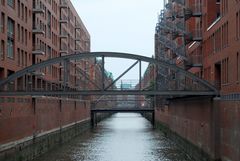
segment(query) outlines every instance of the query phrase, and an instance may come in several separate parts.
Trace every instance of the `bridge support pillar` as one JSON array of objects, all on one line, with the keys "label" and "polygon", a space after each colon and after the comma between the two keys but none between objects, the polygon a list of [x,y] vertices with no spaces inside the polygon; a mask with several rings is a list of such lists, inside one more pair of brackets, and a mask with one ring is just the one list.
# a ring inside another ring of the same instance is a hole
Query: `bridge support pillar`
[{"label": "bridge support pillar", "polygon": [[152,113],[152,126],[155,127],[155,109]]},{"label": "bridge support pillar", "polygon": [[95,125],[95,114],[92,110],[91,112],[91,126],[94,127]]}]

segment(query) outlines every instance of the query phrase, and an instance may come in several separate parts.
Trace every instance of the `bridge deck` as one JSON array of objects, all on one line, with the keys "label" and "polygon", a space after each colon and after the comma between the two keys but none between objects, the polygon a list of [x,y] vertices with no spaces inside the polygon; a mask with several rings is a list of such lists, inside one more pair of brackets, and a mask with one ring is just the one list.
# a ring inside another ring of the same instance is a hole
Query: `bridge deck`
[{"label": "bridge deck", "polygon": [[102,113],[113,112],[140,112],[138,113],[145,112],[154,112],[154,109],[150,108],[100,108],[96,109],[91,109],[91,112],[98,112]]}]

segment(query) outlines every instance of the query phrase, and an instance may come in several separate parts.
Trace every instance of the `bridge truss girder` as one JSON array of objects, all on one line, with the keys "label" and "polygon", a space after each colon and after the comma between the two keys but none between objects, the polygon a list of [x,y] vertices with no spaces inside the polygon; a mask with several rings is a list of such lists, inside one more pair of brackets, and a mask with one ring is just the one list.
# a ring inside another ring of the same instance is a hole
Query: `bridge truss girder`
[{"label": "bridge truss girder", "polygon": [[[35,90],[17,91],[1,91],[0,96],[27,95],[35,95],[39,96],[50,95],[106,95],[165,95],[172,96],[179,95],[177,96],[190,95],[218,95],[218,90],[212,85],[206,81],[183,69],[175,65],[162,60],[158,60],[148,57],[131,54],[126,53],[108,52],[84,52],[86,53],[81,53],[69,55],[64,56],[51,59],[45,61],[25,68],[11,75],[5,79],[0,81],[0,87],[5,85],[14,81],[18,78],[37,71],[42,68],[55,64],[59,63],[60,64],[67,64],[66,62],[73,60],[89,59],[101,57],[103,61],[102,62],[102,86],[100,89],[86,90],[81,90],[73,91],[69,89],[64,88],[63,90],[58,90],[54,91],[54,90],[49,91],[45,90],[33,91]],[[161,67],[173,70],[174,71],[193,80],[196,83],[203,87],[202,90],[183,90],[185,89],[177,90],[156,90],[158,89],[144,90],[141,86],[141,62],[146,62]],[[104,83],[104,58],[121,58],[135,60],[137,61],[115,80],[112,81],[115,82],[137,64],[138,61],[139,64],[139,88],[134,90],[126,91],[108,89],[115,84],[114,83],[107,86]],[[65,75],[64,78],[64,87],[67,86],[66,81]]]}]

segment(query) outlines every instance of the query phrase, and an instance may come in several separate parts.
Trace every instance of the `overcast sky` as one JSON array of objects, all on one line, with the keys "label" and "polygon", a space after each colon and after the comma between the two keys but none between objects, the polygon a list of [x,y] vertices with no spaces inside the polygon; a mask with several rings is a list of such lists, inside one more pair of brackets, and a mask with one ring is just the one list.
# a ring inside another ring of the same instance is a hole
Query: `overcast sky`
[{"label": "overcast sky", "polygon": [[[157,21],[157,16],[163,6],[163,0],[71,0],[82,20],[89,32],[91,36],[91,51],[109,51],[124,52],[147,56],[150,57],[154,54],[154,36],[155,28]],[[106,59],[106,69],[113,73],[115,79],[123,71],[134,62],[120,60]],[[138,70],[134,69],[123,78],[125,79],[138,79]]]}]

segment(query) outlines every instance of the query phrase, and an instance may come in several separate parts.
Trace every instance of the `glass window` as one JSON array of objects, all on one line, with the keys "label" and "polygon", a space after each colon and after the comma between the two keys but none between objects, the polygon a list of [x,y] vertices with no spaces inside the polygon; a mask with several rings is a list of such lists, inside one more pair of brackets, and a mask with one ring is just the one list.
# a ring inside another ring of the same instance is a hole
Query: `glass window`
[{"label": "glass window", "polygon": [[14,8],[14,0],[7,0],[8,7],[9,6],[13,8]]},{"label": "glass window", "polygon": [[13,38],[14,30],[14,21],[10,18],[8,18],[8,22],[7,26],[8,24],[7,28],[8,32],[7,30],[8,36],[9,37]]},{"label": "glass window", "polygon": [[8,38],[7,49],[7,55],[9,58],[13,58],[13,47],[14,43],[13,40],[9,39]]},{"label": "glass window", "polygon": [[1,17],[0,28],[0,32],[4,33],[5,25],[5,14],[3,13],[1,13]]},{"label": "glass window", "polygon": [[0,60],[3,60],[4,58],[4,46],[5,48],[4,40],[1,40],[0,49]]},{"label": "glass window", "polygon": [[8,18],[8,26],[7,28],[8,32],[7,30],[8,35],[7,46],[7,57],[12,58],[13,58],[14,54],[13,51],[14,53],[14,48],[13,50],[14,44],[14,21],[12,19]]}]

